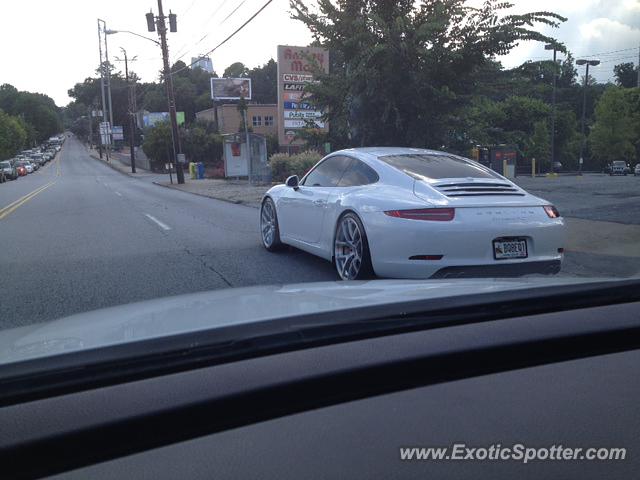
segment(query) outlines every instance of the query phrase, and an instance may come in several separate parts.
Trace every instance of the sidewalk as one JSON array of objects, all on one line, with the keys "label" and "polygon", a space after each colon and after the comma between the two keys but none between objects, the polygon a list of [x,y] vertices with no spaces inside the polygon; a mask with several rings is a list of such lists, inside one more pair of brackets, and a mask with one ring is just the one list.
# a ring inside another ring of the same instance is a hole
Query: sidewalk
[{"label": "sidewalk", "polygon": [[[181,185],[177,184],[175,173],[173,175],[173,183],[171,183],[169,175],[156,173],[137,167],[137,172],[133,174],[129,165],[120,161],[116,152],[112,152],[111,162],[106,162],[104,154],[101,161],[108,165],[112,168],[130,176],[150,181],[157,185],[219,200],[250,206],[256,208],[260,206],[263,195],[269,189],[271,185],[252,186],[245,180],[206,179],[194,180],[189,177],[187,171],[185,177],[185,183]],[[99,153],[96,149],[89,149],[89,155],[96,159],[100,160]]]},{"label": "sidewalk", "polygon": [[90,156],[98,160],[100,160],[114,169],[126,174],[130,175],[134,177],[142,177],[146,176],[155,175],[155,174],[136,165],[136,174],[131,173],[131,169],[130,165],[123,163],[119,158],[119,153],[115,152],[111,152],[109,162],[106,161],[106,156],[103,152],[103,157],[101,160],[98,149],[87,149]]},{"label": "sidewalk", "polygon": [[219,200],[227,201],[233,203],[242,204],[256,208],[260,206],[263,195],[269,189],[271,185],[249,185],[247,180],[204,179],[194,180],[186,176],[184,185],[177,185],[175,178],[173,185],[168,181],[154,181],[155,184]]}]

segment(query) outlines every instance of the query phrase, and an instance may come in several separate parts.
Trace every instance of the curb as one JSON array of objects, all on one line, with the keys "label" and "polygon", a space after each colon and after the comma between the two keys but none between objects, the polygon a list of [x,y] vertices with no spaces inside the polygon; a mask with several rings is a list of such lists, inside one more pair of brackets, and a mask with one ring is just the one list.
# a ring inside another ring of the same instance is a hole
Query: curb
[{"label": "curb", "polygon": [[259,209],[259,206],[248,203],[241,200],[232,200],[227,198],[221,197],[212,197],[212,196],[190,191],[177,188],[154,181],[152,181],[153,184],[169,189],[178,191],[202,197],[215,200],[222,201],[236,205],[240,205],[251,208]]},{"label": "curb", "polygon": [[[99,156],[95,156],[92,152],[88,151],[88,155],[92,158],[108,166],[114,170],[124,175],[128,176],[132,178],[141,178],[139,177],[134,175],[129,171],[124,171],[114,166],[112,162],[108,162],[99,158]],[[145,169],[141,169],[139,170],[143,170]],[[147,172],[146,169],[145,172]]]}]

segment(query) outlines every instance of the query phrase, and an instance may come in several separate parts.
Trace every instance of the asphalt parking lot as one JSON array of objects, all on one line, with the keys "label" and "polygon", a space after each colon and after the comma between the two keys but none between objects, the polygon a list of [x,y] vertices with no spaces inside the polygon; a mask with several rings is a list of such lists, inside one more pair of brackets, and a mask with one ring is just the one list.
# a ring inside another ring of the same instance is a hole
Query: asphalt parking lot
[{"label": "asphalt parking lot", "polygon": [[563,269],[563,274],[581,276],[616,276],[625,277],[640,274],[640,177],[628,176],[612,176],[601,174],[586,174],[582,176],[561,175],[556,177],[519,177],[515,179],[516,183],[531,193],[547,200],[556,205],[568,225],[568,241]]}]

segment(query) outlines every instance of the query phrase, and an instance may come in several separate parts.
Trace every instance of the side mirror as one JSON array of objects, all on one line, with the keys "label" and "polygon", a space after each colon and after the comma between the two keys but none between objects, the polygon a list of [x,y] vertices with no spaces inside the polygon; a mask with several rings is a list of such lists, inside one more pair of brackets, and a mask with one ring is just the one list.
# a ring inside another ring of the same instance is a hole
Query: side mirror
[{"label": "side mirror", "polygon": [[297,175],[292,175],[294,176],[289,176],[286,180],[285,185],[294,189],[298,189],[299,185],[299,179]]}]

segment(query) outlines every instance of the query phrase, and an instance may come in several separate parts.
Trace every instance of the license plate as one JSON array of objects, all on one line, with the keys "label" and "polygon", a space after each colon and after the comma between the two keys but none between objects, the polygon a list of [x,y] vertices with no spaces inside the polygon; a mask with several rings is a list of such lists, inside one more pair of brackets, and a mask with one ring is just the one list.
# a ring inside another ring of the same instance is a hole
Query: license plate
[{"label": "license plate", "polygon": [[527,258],[528,254],[527,249],[527,244],[525,239],[499,239],[493,241],[494,258],[497,260],[504,259],[523,258]]}]

